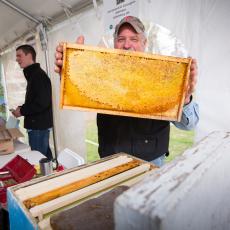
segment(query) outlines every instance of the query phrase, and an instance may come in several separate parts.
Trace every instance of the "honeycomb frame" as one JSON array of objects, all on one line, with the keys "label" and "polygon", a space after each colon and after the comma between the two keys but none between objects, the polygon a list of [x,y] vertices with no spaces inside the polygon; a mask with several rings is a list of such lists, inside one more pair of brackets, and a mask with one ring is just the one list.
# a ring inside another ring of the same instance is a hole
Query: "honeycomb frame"
[{"label": "honeycomb frame", "polygon": [[60,107],[66,109],[74,109],[84,111],[91,111],[99,113],[155,119],[163,120],[180,121],[188,80],[191,62],[191,58],[182,58],[165,56],[139,52],[135,52],[116,49],[111,49],[68,43],[64,43],[63,48],[63,64],[61,76],[61,92]]}]

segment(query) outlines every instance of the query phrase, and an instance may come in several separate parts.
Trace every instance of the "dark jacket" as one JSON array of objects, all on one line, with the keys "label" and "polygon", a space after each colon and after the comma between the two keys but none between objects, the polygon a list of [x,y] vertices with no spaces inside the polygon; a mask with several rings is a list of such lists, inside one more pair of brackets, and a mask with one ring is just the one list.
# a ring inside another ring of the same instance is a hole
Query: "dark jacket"
[{"label": "dark jacket", "polygon": [[41,130],[47,129],[52,127],[53,123],[52,118],[52,103],[51,86],[51,82],[49,78],[45,72],[40,68],[40,63],[36,63],[27,67],[23,70],[25,77],[27,81],[27,86],[26,90],[25,103],[22,105],[20,110],[22,115],[24,116],[24,126],[26,129]]},{"label": "dark jacket", "polygon": [[164,121],[149,119],[136,118],[132,117],[118,116],[99,114],[97,116],[98,133],[99,149],[99,153],[100,157],[103,157],[111,155],[115,153],[124,152],[148,161],[153,160],[166,153],[168,153],[169,139],[170,126],[168,121]]}]

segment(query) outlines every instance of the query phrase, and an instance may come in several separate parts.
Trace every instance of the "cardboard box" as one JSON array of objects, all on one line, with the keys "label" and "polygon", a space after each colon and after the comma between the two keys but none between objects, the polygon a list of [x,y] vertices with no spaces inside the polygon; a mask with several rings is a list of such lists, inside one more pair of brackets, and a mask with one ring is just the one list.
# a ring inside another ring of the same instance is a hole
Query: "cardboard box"
[{"label": "cardboard box", "polygon": [[164,120],[173,120],[180,121],[188,81],[191,62],[191,58],[182,58],[165,56],[139,52],[135,52],[116,49],[110,49],[65,43],[63,47],[64,54],[61,81],[61,92],[60,107],[108,114]]},{"label": "cardboard box", "polygon": [[14,140],[20,137],[22,137],[24,136],[20,131],[19,129],[15,128],[10,129],[2,128],[0,130],[0,155],[10,154],[10,153],[14,152]]}]

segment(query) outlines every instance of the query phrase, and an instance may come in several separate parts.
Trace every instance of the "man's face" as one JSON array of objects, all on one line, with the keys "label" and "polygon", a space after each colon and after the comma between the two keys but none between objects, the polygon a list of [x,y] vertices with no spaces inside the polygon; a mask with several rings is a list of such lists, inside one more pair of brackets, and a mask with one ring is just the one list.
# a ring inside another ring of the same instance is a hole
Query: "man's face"
[{"label": "man's face", "polygon": [[137,34],[133,27],[132,26],[128,24],[124,24],[120,29],[117,37],[115,40],[114,44],[114,48],[119,49],[130,50],[144,52],[146,44],[146,38],[144,38],[143,34]]},{"label": "man's face", "polygon": [[20,49],[16,51],[16,60],[21,68],[23,69],[30,65],[34,63],[32,57],[32,55],[30,53],[26,54],[23,52],[24,51]]}]

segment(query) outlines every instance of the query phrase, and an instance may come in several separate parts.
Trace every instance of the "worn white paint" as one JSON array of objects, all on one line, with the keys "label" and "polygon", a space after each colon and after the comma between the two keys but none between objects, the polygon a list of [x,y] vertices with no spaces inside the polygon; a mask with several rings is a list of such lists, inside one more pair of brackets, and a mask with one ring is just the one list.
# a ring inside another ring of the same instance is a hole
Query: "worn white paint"
[{"label": "worn white paint", "polygon": [[183,155],[176,160],[155,171],[147,178],[120,196],[115,203],[115,216],[116,230],[152,229],[171,230],[192,230],[196,229],[209,230],[226,230],[230,229],[230,198],[229,194],[230,188],[230,180],[227,178],[230,173],[230,132],[214,132],[191,149],[187,150]]}]

